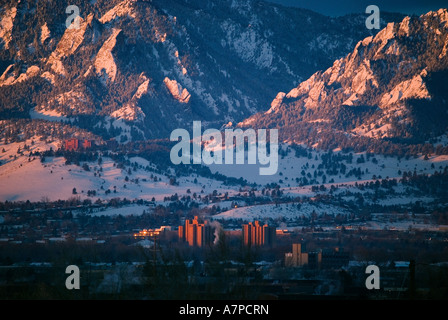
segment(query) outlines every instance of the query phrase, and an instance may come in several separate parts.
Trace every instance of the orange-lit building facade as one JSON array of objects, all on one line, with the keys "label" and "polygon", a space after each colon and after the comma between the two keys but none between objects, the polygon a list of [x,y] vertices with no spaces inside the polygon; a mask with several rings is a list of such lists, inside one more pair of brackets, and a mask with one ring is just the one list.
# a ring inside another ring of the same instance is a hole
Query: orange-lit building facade
[{"label": "orange-lit building facade", "polygon": [[262,225],[257,220],[253,223],[251,222],[242,226],[243,241],[244,245],[249,246],[261,246],[266,245],[271,246],[275,244],[276,240],[276,228],[270,226],[266,224]]},{"label": "orange-lit building facade", "polygon": [[160,228],[152,229],[145,229],[141,230],[137,233],[134,233],[134,237],[137,238],[142,238],[142,239],[160,236],[163,235],[166,231],[170,231],[172,227],[168,226],[161,226]]},{"label": "orange-lit building facade", "polygon": [[74,138],[70,138],[72,139],[66,139],[64,142],[64,146],[65,150],[70,151],[75,151],[81,149],[88,149],[92,147],[92,141],[87,139],[81,140]]},{"label": "orange-lit building facade", "polygon": [[201,247],[212,244],[213,238],[213,232],[212,228],[206,220],[204,223],[199,223],[198,217],[196,215],[193,220],[187,219],[184,226],[179,226],[178,231],[179,240],[180,239],[187,242],[190,246],[194,246]]}]

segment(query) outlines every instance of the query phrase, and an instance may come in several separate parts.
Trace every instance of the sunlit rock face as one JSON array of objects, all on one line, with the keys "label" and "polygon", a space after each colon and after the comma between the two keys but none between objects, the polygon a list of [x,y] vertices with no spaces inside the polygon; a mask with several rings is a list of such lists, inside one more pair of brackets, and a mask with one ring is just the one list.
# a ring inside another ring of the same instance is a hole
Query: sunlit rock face
[{"label": "sunlit rock face", "polygon": [[[281,91],[271,103],[271,108],[264,114],[258,114],[240,123],[244,127],[248,122],[252,126],[285,123],[289,126],[298,128],[307,124],[322,124],[322,130],[345,130],[347,135],[372,137],[381,139],[392,138],[411,138],[424,142],[428,137],[444,134],[446,129],[447,100],[443,83],[447,81],[448,60],[446,56],[448,35],[447,10],[442,9],[416,17],[405,17],[401,22],[389,23],[374,36],[370,36],[359,41],[348,55],[335,61],[327,70],[317,72],[284,95]],[[307,138],[303,136],[297,136],[298,141]]]},{"label": "sunlit rock face", "polygon": [[[331,18],[310,11],[257,1],[162,1],[142,2],[134,0],[94,1],[81,1],[77,4],[80,15],[73,27],[64,27],[71,16],[54,0],[42,1],[12,1],[0,7],[0,91],[4,89],[5,103],[11,106],[19,99],[6,92],[12,86],[21,85],[29,89],[16,89],[28,97],[20,103],[22,110],[14,109],[14,116],[26,117],[32,112],[43,112],[83,122],[82,115],[93,116],[99,126],[109,127],[111,122],[120,119],[130,130],[142,132],[144,138],[164,138],[175,128],[190,126],[191,121],[200,120],[211,127],[220,127],[228,122],[237,123],[260,111],[267,111],[278,92],[287,92],[319,70],[324,70],[351,51],[359,39],[377,34],[363,27],[365,17],[361,15]],[[328,99],[323,90],[314,87],[307,105],[313,106]],[[403,16],[384,14],[383,23],[400,20]]]}]

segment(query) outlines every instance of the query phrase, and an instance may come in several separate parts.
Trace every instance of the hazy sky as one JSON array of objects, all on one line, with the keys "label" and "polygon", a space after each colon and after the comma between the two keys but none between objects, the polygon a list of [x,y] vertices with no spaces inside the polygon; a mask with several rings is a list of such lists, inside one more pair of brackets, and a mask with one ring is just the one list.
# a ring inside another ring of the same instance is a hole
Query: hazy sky
[{"label": "hazy sky", "polygon": [[316,0],[312,1],[308,0],[266,0],[268,1],[285,5],[306,8],[330,16],[338,16],[350,13],[365,13],[365,10],[368,5],[377,5],[381,11],[397,12],[407,14],[413,14],[420,15],[429,11],[434,11],[439,9],[448,7],[448,0],[395,0],[391,1],[385,0]]}]

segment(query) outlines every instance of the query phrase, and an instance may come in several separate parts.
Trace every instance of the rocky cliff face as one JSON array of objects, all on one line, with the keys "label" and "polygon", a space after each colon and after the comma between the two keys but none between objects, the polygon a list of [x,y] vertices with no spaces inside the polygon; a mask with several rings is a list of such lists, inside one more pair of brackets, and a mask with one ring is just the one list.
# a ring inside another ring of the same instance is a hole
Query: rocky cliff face
[{"label": "rocky cliff face", "polygon": [[[113,137],[110,127],[119,127],[127,132],[126,137],[133,139],[167,137],[174,128],[191,126],[191,120],[201,120],[206,124],[217,127],[229,122],[235,123],[267,107],[278,92],[297,85],[318,70],[326,68],[352,50],[357,41],[367,36],[377,37],[364,27],[364,15],[329,18],[309,11],[284,7],[259,1],[243,0],[221,1],[173,0],[167,1],[103,0],[79,2],[80,15],[79,28],[67,29],[65,23],[69,15],[65,11],[68,1],[11,1],[0,8],[0,80],[1,118],[33,117],[51,114],[70,119],[71,123]],[[330,94],[312,86],[306,108],[315,107]],[[354,93],[360,94],[367,82],[359,75],[356,88],[347,99],[356,102]],[[339,60],[332,66],[336,84],[343,75],[335,76],[336,69],[346,69],[344,60]],[[297,95],[292,91],[286,98],[297,98],[307,90],[305,82],[297,88]],[[383,14],[384,24],[388,21],[398,21],[402,16]],[[394,47],[387,45],[384,50],[394,51]],[[325,82],[314,75],[317,84]],[[366,64],[365,73],[372,72]]]},{"label": "rocky cliff face", "polygon": [[[254,116],[240,123],[240,127],[249,123],[253,125],[287,127],[313,126],[313,130],[328,132],[343,131],[350,136],[360,136],[401,141],[423,142],[432,137],[443,135],[448,128],[447,115],[448,110],[447,89],[448,60],[446,55],[448,38],[448,13],[446,8],[417,17],[406,17],[399,23],[390,23],[374,36],[367,37],[357,43],[353,51],[344,57],[336,60],[330,68],[314,73],[311,77],[288,92],[280,92],[272,102],[269,110]],[[294,136],[297,141],[308,139],[302,134]]]}]

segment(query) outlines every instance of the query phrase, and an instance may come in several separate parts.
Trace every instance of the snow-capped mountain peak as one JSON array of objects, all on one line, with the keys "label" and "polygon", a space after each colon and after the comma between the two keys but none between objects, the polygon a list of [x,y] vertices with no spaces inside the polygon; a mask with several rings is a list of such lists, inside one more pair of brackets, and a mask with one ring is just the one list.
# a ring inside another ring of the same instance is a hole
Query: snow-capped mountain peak
[{"label": "snow-capped mountain peak", "polygon": [[[442,9],[417,17],[406,17],[400,22],[390,22],[374,36],[370,36],[358,41],[352,52],[342,58],[335,60],[332,66],[325,70],[317,72],[284,95],[281,91],[271,103],[271,108],[263,114],[258,114],[241,123],[240,126],[266,124],[288,124],[286,132],[295,131],[294,127],[312,125],[316,127],[316,123],[325,123],[323,130],[347,130],[350,135],[382,138],[393,138],[397,139],[410,138],[423,141],[430,136],[443,134],[448,129],[446,118],[447,109],[446,90],[442,88],[447,79],[448,61],[446,56],[448,35],[447,10]],[[296,137],[297,141],[309,140],[300,133]],[[423,107],[432,109],[423,116]],[[381,134],[377,129],[382,127]]]}]

